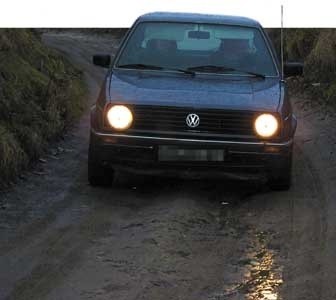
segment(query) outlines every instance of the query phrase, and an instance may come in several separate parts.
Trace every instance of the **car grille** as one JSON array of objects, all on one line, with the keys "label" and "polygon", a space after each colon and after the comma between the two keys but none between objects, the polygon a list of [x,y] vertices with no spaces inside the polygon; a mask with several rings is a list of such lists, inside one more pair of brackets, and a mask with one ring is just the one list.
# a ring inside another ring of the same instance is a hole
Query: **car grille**
[{"label": "car grille", "polygon": [[[238,135],[243,135],[254,136],[253,123],[256,114],[255,112],[211,109],[204,109],[186,108],[162,106],[154,106],[143,105],[130,107],[132,108],[134,120],[132,127],[129,129],[152,131],[189,132],[196,132],[217,134]],[[186,118],[190,113],[194,113],[198,115],[200,119],[200,124],[195,128],[190,128],[186,123]]]}]

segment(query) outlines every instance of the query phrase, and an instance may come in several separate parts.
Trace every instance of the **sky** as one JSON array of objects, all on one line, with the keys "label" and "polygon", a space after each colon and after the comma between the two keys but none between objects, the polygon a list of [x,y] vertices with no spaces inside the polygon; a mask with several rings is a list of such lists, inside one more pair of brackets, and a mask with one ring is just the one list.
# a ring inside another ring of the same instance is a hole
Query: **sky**
[{"label": "sky", "polygon": [[284,27],[336,27],[336,19],[335,15],[336,1],[327,0],[313,1],[291,0],[179,0],[59,0],[9,0],[2,0],[0,12],[0,27],[130,27],[138,16],[147,12],[158,11],[171,11],[188,12],[209,13],[244,16],[258,20],[265,27],[281,27],[281,5],[284,5]]}]

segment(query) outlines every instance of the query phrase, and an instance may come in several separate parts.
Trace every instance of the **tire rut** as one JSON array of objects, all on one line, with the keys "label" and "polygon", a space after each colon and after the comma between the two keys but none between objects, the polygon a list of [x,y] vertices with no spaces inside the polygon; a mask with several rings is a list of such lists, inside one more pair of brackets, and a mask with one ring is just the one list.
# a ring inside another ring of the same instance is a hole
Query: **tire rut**
[{"label": "tire rut", "polygon": [[49,291],[59,284],[81,261],[81,255],[91,244],[96,239],[103,238],[111,226],[113,212],[106,209],[106,205],[94,210],[77,225],[73,225],[63,226],[57,229],[51,229],[43,241],[34,247],[38,249],[43,249],[38,260],[38,264],[34,266],[28,276],[20,280],[15,286],[14,291],[5,299],[40,299],[47,295]]}]

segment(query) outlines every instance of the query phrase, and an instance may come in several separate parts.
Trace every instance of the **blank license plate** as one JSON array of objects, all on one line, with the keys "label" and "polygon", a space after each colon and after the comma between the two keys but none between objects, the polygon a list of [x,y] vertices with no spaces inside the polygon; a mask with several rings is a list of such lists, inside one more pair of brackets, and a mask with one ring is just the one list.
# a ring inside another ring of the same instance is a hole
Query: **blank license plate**
[{"label": "blank license plate", "polygon": [[178,147],[170,146],[159,146],[158,157],[159,161],[205,161],[203,162],[212,161],[224,161],[225,151],[222,149],[182,149]]}]

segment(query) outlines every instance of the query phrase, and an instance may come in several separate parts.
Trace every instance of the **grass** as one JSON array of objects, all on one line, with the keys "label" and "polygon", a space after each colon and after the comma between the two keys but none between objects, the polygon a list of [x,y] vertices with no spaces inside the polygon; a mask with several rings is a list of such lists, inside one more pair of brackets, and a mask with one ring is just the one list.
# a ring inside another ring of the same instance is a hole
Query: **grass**
[{"label": "grass", "polygon": [[[295,79],[293,84],[290,83],[293,89],[291,90],[303,94],[308,98],[311,98],[314,102],[318,102],[322,106],[334,110],[336,109],[336,29],[284,29],[285,43],[285,60],[294,61],[300,61],[304,62],[304,75],[303,79]],[[280,48],[280,29],[270,29],[268,32],[275,45],[278,52]]]},{"label": "grass", "polygon": [[41,42],[39,34],[32,30],[26,29],[0,29],[0,186],[5,184],[12,180],[25,168],[45,151],[48,143],[60,137],[66,128],[79,118],[85,107],[85,102],[86,89],[82,79],[82,73],[54,51],[44,46]]}]

